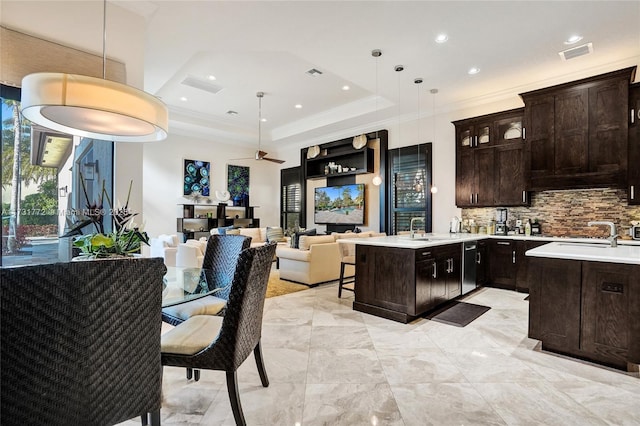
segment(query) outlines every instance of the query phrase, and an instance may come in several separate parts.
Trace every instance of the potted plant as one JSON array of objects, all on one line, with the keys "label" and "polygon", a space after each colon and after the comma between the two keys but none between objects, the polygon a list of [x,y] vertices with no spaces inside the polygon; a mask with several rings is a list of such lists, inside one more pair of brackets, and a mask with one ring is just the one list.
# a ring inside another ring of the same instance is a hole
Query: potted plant
[{"label": "potted plant", "polygon": [[[132,185],[131,181],[125,205],[122,207],[114,208],[103,183],[99,202],[90,203],[84,179],[81,174],[81,182],[86,202],[86,209],[76,213],[77,221],[63,237],[74,237],[73,247],[80,250],[81,259],[96,259],[114,257],[129,257],[139,252],[142,244],[149,244],[147,233],[138,229],[132,218],[138,214],[128,209]],[[105,197],[112,209],[111,213],[114,231],[110,232],[104,232],[104,201]],[[92,226],[95,232],[83,234],[84,228]]]}]

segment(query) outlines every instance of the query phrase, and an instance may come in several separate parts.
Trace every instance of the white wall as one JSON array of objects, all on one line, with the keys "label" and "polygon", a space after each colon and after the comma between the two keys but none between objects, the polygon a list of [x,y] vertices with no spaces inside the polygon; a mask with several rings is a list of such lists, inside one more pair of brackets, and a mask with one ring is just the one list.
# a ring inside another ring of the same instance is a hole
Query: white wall
[{"label": "white wall", "polygon": [[183,192],[183,159],[189,159],[207,161],[211,163],[211,198],[214,206],[218,202],[215,198],[215,190],[227,190],[227,165],[230,164],[250,167],[250,205],[260,207],[255,209],[255,217],[260,218],[260,226],[280,226],[279,211],[280,198],[279,194],[280,168],[278,164],[266,161],[246,160],[232,160],[238,158],[254,157],[255,149],[240,147],[220,142],[177,135],[170,135],[165,141],[144,145],[142,176],[144,183],[143,209],[146,222],[145,230],[151,236],[167,233],[173,234],[177,232],[176,218],[182,216],[182,208],[177,204],[193,202],[182,196]]}]

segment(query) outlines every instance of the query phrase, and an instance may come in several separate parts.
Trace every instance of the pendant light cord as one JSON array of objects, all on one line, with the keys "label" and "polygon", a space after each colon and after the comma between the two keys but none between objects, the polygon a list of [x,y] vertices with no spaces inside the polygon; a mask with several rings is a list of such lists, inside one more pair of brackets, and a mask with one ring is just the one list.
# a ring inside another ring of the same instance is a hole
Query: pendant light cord
[{"label": "pendant light cord", "polygon": [[107,80],[106,79],[106,10],[107,0],[104,0],[103,3],[103,44],[102,48],[103,52],[103,79]]}]

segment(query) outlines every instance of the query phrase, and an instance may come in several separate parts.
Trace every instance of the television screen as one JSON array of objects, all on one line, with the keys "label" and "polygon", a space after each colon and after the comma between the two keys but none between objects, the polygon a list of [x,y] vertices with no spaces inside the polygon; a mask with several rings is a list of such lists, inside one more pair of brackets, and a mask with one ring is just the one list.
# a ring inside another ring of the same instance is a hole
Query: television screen
[{"label": "television screen", "polygon": [[350,184],[348,185],[315,188],[314,215],[314,222],[317,224],[333,224],[364,225],[364,209],[365,205],[364,184]]}]

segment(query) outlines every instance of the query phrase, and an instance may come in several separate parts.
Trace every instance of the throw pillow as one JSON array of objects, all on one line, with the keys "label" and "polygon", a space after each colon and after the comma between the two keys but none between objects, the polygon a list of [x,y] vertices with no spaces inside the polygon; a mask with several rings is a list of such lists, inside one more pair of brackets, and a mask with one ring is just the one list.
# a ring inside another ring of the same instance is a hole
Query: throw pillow
[{"label": "throw pillow", "polygon": [[225,235],[241,235],[240,230],[241,229],[227,229]]},{"label": "throw pillow", "polygon": [[217,227],[219,235],[226,235],[229,230],[233,230],[235,228],[233,226],[229,226],[225,227]]},{"label": "throw pillow", "polygon": [[315,228],[303,232],[299,232],[294,234],[292,238],[292,243],[291,247],[294,248],[298,249],[299,247],[299,240],[300,236],[304,235],[311,236],[315,236],[316,234],[316,230]]},{"label": "throw pillow", "polygon": [[286,241],[284,235],[283,229],[280,227],[267,227],[266,232],[266,238],[267,242],[273,242],[271,241],[280,242]]}]

